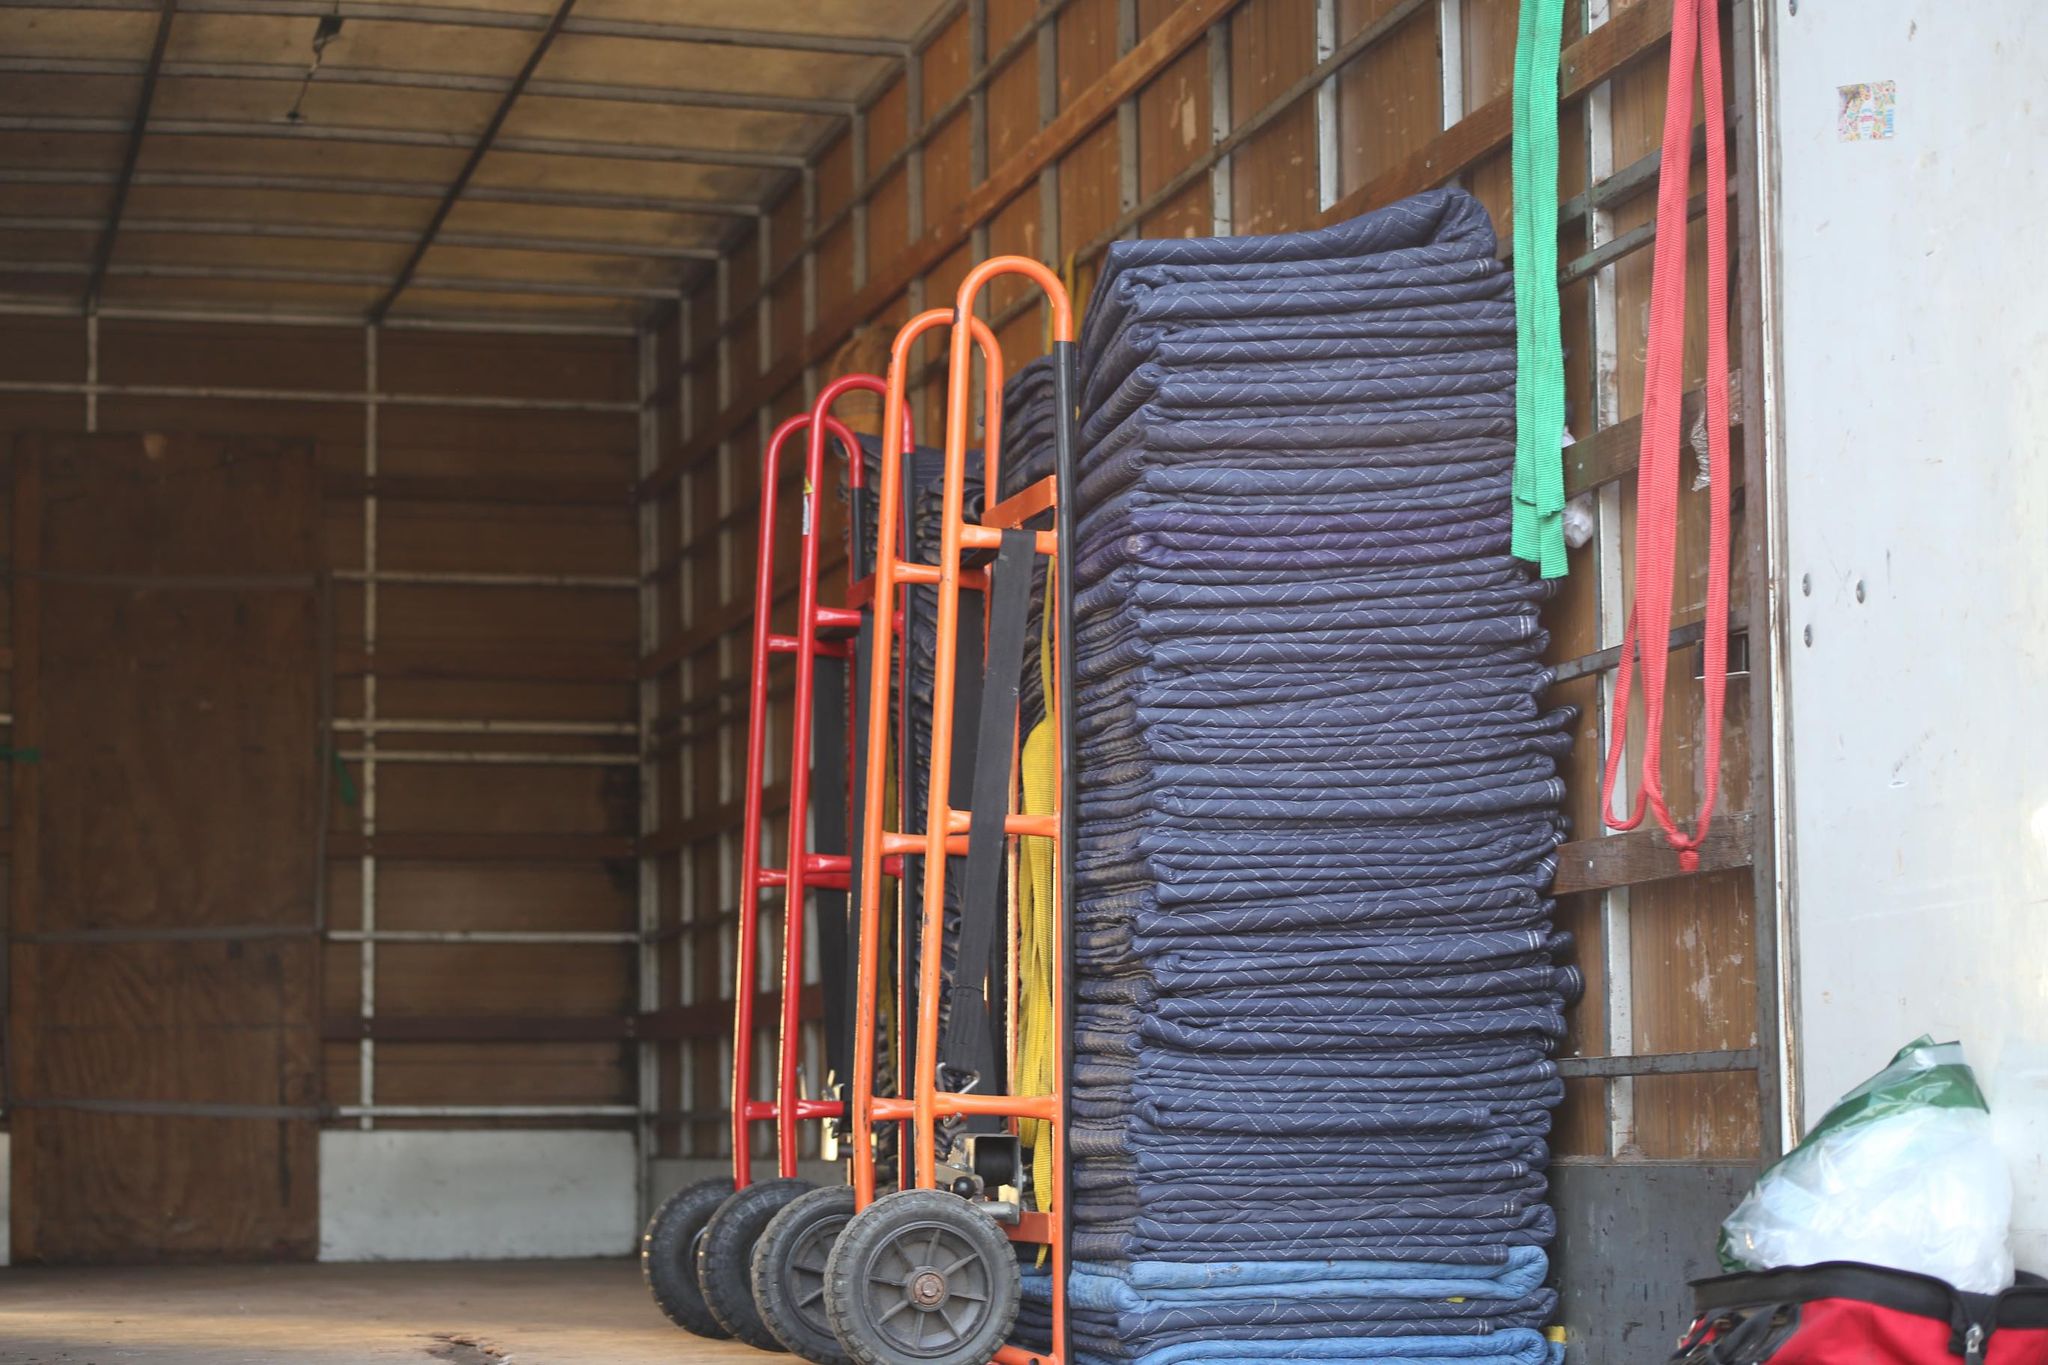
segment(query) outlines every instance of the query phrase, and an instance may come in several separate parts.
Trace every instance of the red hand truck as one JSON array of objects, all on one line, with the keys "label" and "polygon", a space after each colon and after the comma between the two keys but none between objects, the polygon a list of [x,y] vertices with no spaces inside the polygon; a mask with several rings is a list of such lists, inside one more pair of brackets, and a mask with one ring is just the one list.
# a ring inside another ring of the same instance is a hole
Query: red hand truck
[{"label": "red hand truck", "polygon": [[[755,1244],[774,1215],[813,1186],[797,1177],[800,1122],[841,1119],[846,1108],[840,1099],[800,1095],[800,1017],[807,897],[811,888],[849,888],[853,861],[845,852],[816,852],[809,847],[812,798],[812,721],[820,659],[849,660],[855,652],[847,632],[859,630],[873,579],[859,574],[858,516],[846,601],[837,607],[818,603],[822,532],[819,510],[828,436],[849,459],[848,483],[857,504],[867,485],[857,438],[828,411],[838,398],[857,389],[883,395],[886,384],[873,375],[849,375],[824,388],[811,412],[786,419],[770,436],[762,466],[739,901],[736,924],[731,1132],[732,1174],[686,1185],[653,1214],[642,1237],[642,1271],[658,1304],[674,1323],[700,1336],[738,1339],[766,1350],[784,1349],[755,1304],[750,1271]],[[782,867],[764,865],[761,842],[771,659],[791,654],[795,665],[793,725],[789,749],[788,852]],[[783,890],[780,1039],[772,1100],[753,1098],[760,897],[765,889]],[[782,450],[799,431],[808,436],[802,493],[797,621],[794,634],[774,633],[775,545]],[[754,1124],[775,1124],[778,1178],[756,1182],[751,1168]],[[845,971],[844,962],[824,964],[824,972]]]}]

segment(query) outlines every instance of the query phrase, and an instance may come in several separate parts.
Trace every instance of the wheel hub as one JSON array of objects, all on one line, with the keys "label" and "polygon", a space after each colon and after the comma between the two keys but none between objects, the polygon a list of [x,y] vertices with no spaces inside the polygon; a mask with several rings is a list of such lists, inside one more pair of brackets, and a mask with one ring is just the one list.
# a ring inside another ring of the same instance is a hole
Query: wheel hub
[{"label": "wheel hub", "polygon": [[940,1271],[929,1267],[923,1267],[914,1272],[909,1284],[909,1294],[914,1305],[925,1312],[934,1311],[949,1298],[946,1277]]}]

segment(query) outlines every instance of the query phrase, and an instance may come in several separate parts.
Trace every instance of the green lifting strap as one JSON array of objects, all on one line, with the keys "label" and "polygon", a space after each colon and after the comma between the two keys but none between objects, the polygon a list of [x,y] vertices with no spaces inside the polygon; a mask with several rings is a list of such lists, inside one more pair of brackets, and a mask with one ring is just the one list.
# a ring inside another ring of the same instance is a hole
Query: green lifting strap
[{"label": "green lifting strap", "polygon": [[1565,416],[1565,388],[1557,259],[1559,69],[1564,0],[1522,0],[1520,14],[1513,95],[1512,179],[1513,183],[1513,251],[1517,323],[1516,456],[1513,480],[1512,551],[1516,557],[1537,564],[1544,578],[1563,577],[1568,570],[1562,518],[1565,504],[1562,451]]}]

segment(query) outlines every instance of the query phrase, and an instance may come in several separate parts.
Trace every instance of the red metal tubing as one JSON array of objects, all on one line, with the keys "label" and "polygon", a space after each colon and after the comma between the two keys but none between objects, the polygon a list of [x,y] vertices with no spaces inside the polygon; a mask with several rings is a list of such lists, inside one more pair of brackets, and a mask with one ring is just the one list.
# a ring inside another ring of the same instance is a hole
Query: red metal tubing
[{"label": "red metal tubing", "polygon": [[768,717],[767,692],[773,633],[770,626],[774,591],[774,540],[781,450],[790,437],[809,426],[811,418],[807,414],[790,417],[775,429],[764,452],[759,505],[757,564],[747,743],[744,768],[741,882],[736,932],[731,1124],[732,1157],[735,1188],[751,1184],[753,1008],[756,993],[759,898],[766,882],[761,856],[762,785]]},{"label": "red metal tubing", "polygon": [[[849,429],[829,414],[832,407],[844,395],[859,391],[883,395],[886,407],[887,383],[878,376],[850,373],[823,386],[809,413],[798,587],[794,729],[790,750],[790,795],[787,823],[788,852],[783,917],[782,998],[778,1059],[777,1150],[780,1174],[786,1178],[797,1175],[799,1121],[806,1116],[798,1094],[801,992],[809,888],[831,880],[806,848],[810,825],[812,725],[815,663],[821,649],[818,632],[829,613],[845,612],[845,608],[821,608],[818,602],[822,533],[821,499],[827,435],[838,441],[849,465],[849,485],[857,490],[865,488],[864,463],[858,443]],[[905,443],[914,440],[908,412],[901,414],[899,436]],[[854,624],[858,624],[858,612],[850,612]]]}]

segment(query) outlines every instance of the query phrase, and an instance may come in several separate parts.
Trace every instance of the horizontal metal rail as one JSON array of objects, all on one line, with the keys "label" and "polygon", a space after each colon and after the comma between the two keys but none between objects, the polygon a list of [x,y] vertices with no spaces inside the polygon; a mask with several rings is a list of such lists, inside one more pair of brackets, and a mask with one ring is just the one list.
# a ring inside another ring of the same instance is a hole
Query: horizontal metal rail
[{"label": "horizontal metal rail", "polygon": [[17,944],[94,946],[163,943],[242,942],[263,940],[311,938],[319,932],[312,924],[290,925],[244,924],[212,926],[116,927],[31,932],[12,935],[9,941]]},{"label": "horizontal metal rail", "polygon": [[[266,239],[412,244],[418,237],[417,230],[319,223],[274,223],[172,218],[123,218],[122,230],[126,234],[236,237]],[[435,239],[438,245],[483,250],[500,250],[547,254],[600,255],[659,260],[716,260],[719,255],[715,248],[674,246],[652,243],[479,233],[443,232]],[[104,225],[97,219],[58,216],[0,215],[0,232],[96,232]]]},{"label": "horizontal metal rail", "polygon": [[[160,137],[211,137],[470,150],[474,136],[459,131],[252,121],[173,118],[151,120],[150,135]],[[800,155],[733,149],[524,137],[500,137],[492,143],[492,150],[545,156],[785,170],[799,170],[805,165]],[[0,118],[0,132],[76,134],[122,133],[128,129],[124,120],[84,115],[9,115]]]},{"label": "horizontal metal rail", "polygon": [[636,766],[642,759],[635,753],[567,753],[546,751],[400,750],[379,747],[374,753],[359,749],[341,750],[338,757],[358,763],[372,758],[378,765],[393,764],[456,766]]},{"label": "horizontal metal rail", "polygon": [[88,1098],[14,1098],[7,1107],[14,1110],[63,1111],[135,1116],[270,1121],[317,1120],[331,1112],[321,1106],[247,1104]]},{"label": "horizontal metal rail", "polygon": [[1626,1056],[1561,1058],[1555,1062],[1559,1075],[1567,1079],[1708,1074],[1754,1070],[1759,1065],[1760,1053],[1757,1048],[1744,1049],[1632,1055]]},{"label": "horizontal metal rail", "polygon": [[421,1119],[468,1120],[473,1119],[529,1119],[552,1120],[580,1118],[633,1118],[639,1114],[638,1106],[632,1105],[405,1105],[372,1104],[336,1106],[324,1112],[334,1118]]},{"label": "horizontal metal rail", "polygon": [[[299,268],[137,263],[114,263],[106,271],[109,278],[227,281],[345,287],[381,287],[389,282],[384,276],[369,272],[329,271]],[[464,293],[485,293],[599,299],[670,299],[675,293],[672,285],[593,284],[489,277],[423,277],[412,282],[417,289]],[[89,276],[94,272],[90,264],[67,262],[9,262],[5,271],[16,275]]]},{"label": "horizontal metal rail", "polygon": [[[332,194],[440,200],[448,188],[440,182],[263,174],[137,170],[132,182],[136,187],[264,191],[298,194]],[[465,188],[464,200],[552,207],[573,207],[664,214],[739,217],[763,217],[764,209],[752,202],[591,192],[554,191],[473,183]],[[0,166],[0,183],[91,186],[116,184],[117,173],[92,169]]]},{"label": "horizontal metal rail", "polygon": [[428,734],[496,734],[542,736],[605,736],[634,737],[640,727],[630,722],[518,721],[483,719],[375,719],[337,718],[331,722],[333,728],[340,731],[370,735],[393,733]]},{"label": "horizontal metal rail", "polygon": [[[387,318],[380,326],[387,331],[449,332],[494,337],[510,335],[629,339],[638,334],[631,324],[562,320],[537,315],[478,312],[456,317],[431,314],[409,314]],[[154,307],[102,303],[96,315],[103,322],[362,329],[362,313],[296,310],[256,311],[199,307]],[[76,321],[80,315],[75,303],[34,302],[0,296],[0,317],[38,317]]]},{"label": "horizontal metal rail", "polygon": [[[543,12],[338,0],[180,0],[179,13],[261,17],[338,18],[355,22],[413,24],[538,32],[547,28],[549,16]],[[561,27],[563,33],[726,47],[747,47],[855,56],[902,57],[908,44],[892,39],[810,32],[736,28],[571,16]],[[161,5],[153,0],[0,0],[0,9],[121,12],[155,12]]]},{"label": "horizontal metal rail", "polygon": [[374,930],[328,930],[325,936],[329,941],[447,945],[638,945],[643,937],[634,931],[399,930],[378,929]]},{"label": "horizontal metal rail", "polygon": [[602,591],[637,591],[640,585],[635,577],[610,575],[533,574],[388,570],[369,572],[359,570],[336,570],[333,575],[337,581],[412,586],[443,586],[497,588],[551,588]]},{"label": "horizontal metal rail", "polygon": [[[525,85],[524,95],[559,99],[846,117],[857,108],[853,100],[770,93],[624,85],[535,79]],[[500,94],[511,88],[511,78],[491,75],[322,65],[313,79],[317,84]],[[269,81],[299,85],[308,78],[304,64],[168,60],[161,64],[160,75],[168,78]],[[131,77],[143,74],[147,64],[141,61],[47,56],[0,56],[0,73]]]},{"label": "horizontal metal rail", "polygon": [[63,396],[346,404],[351,406],[373,401],[382,407],[436,408],[614,414],[638,412],[638,403],[628,401],[560,400],[473,395],[415,395],[350,391],[239,388],[222,386],[155,385],[64,381],[0,381],[0,393]]}]

